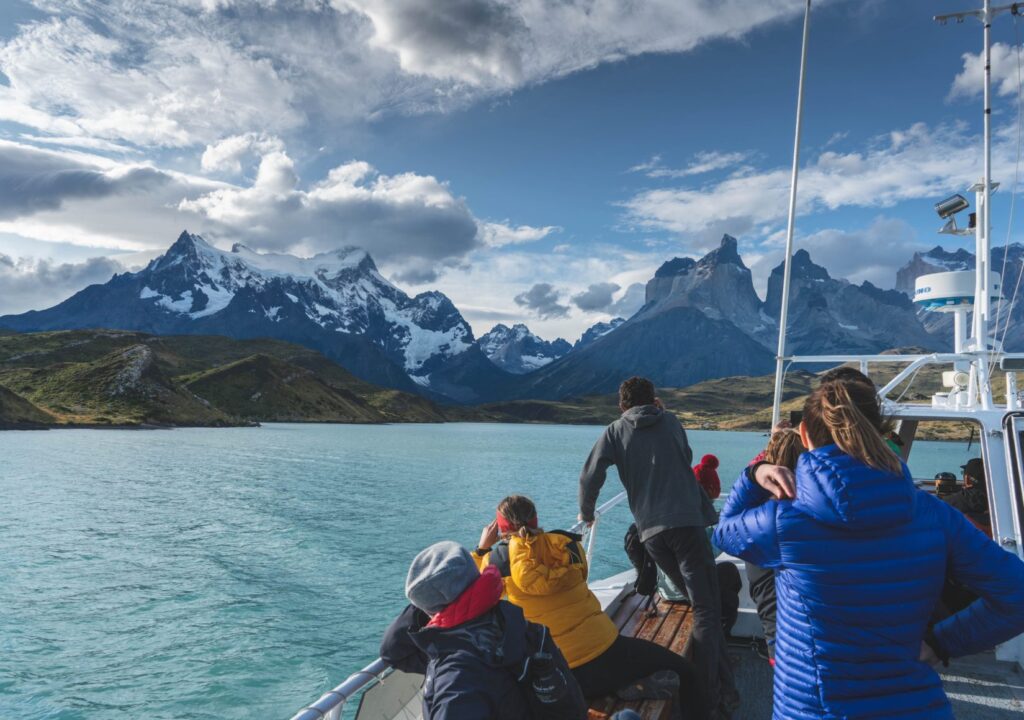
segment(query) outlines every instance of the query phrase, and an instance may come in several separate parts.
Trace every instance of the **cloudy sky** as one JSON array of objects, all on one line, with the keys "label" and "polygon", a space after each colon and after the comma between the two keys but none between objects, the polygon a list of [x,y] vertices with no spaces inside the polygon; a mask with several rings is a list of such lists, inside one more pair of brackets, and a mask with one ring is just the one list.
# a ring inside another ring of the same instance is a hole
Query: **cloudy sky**
[{"label": "cloudy sky", "polygon": [[[254,248],[307,255],[345,245],[366,246],[387,276],[411,292],[439,288],[451,296],[480,335],[497,322],[526,322],[543,336],[575,339],[586,326],[636,309],[644,282],[668,257],[705,253],[727,232],[737,237],[759,288],[782,255],[803,0],[140,0],[4,0],[0,5],[0,314],[48,306],[120,270],[137,268],[161,252],[186,228],[225,248],[239,240]],[[915,251],[938,243],[933,202],[972,183],[980,173],[977,25],[937,26],[930,15],[963,8],[964,0],[815,0],[797,242],[835,274],[892,287],[896,269]],[[995,177],[1004,183],[993,208],[994,239],[1024,239],[1006,229],[1018,153],[1018,28],[1005,16],[996,25]]]}]

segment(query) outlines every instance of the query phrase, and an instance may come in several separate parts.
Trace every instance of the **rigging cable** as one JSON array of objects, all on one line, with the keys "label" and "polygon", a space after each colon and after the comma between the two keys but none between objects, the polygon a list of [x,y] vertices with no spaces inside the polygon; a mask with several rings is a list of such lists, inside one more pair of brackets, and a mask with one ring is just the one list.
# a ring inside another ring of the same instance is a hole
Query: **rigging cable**
[{"label": "rigging cable", "polygon": [[[1011,194],[1009,215],[1003,261],[1000,277],[1000,290],[1003,291],[1013,223],[1016,195],[1017,195],[1022,149],[1022,126],[1024,126],[1024,81],[1022,81],[1022,69],[1020,28],[1017,22],[1018,15],[1015,11],[1012,15],[1015,39],[1017,62],[1018,95],[1017,148],[1013,186]],[[1019,269],[1013,293],[1005,315],[1002,335],[999,339],[999,349],[1002,350],[1010,324],[1011,315],[1020,289],[1021,279],[1024,274],[1024,263],[1021,263]],[[993,337],[999,337],[999,327],[1003,301],[997,305],[997,314],[995,332]],[[989,375],[991,377],[995,364],[994,359],[990,366]]]},{"label": "rigging cable", "polygon": [[894,404],[899,404],[910,389],[917,377],[923,366],[914,370],[907,383],[903,390],[894,402]]}]

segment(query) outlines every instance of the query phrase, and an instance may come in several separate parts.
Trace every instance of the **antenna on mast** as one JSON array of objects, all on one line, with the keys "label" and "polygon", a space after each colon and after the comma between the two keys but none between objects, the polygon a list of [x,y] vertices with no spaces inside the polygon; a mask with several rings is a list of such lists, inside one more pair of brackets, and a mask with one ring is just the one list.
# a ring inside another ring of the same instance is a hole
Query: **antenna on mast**
[{"label": "antenna on mast", "polygon": [[[983,23],[983,57],[984,61],[983,84],[983,143],[984,149],[983,178],[969,189],[976,193],[977,208],[975,293],[972,328],[969,349],[978,352],[987,353],[995,349],[989,341],[989,322],[991,314],[991,279],[989,269],[991,261],[991,245],[990,241],[991,225],[990,204],[992,191],[999,187],[991,180],[991,25],[994,18],[1003,13],[1019,15],[1024,3],[1014,3],[993,8],[990,0],[985,0],[982,8],[974,10],[934,16],[934,20],[945,26],[952,19],[959,25],[967,18],[976,18]],[[990,378],[986,363],[978,363],[977,370],[983,409],[992,409]]]}]

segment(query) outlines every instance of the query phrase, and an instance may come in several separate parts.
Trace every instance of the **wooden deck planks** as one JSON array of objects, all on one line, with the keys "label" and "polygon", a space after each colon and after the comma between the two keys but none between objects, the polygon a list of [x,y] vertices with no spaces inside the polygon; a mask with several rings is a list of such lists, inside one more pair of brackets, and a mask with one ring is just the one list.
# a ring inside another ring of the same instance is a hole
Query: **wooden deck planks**
[{"label": "wooden deck planks", "polygon": [[[685,651],[690,634],[692,620],[689,606],[666,602],[659,598],[655,606],[658,614],[651,616],[642,608],[647,599],[633,594],[623,601],[612,616],[612,620],[624,635],[650,640],[681,654]],[[646,720],[663,720],[670,717],[670,703],[666,701],[642,701],[626,703],[610,697],[592,704],[588,720],[606,720],[617,711],[628,708],[635,710]]]}]

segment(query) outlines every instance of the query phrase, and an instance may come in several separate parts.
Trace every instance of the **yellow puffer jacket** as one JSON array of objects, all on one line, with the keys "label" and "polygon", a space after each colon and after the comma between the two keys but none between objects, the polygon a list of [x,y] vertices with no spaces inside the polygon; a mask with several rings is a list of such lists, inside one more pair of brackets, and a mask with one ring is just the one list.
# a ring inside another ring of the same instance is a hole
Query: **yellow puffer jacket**
[{"label": "yellow puffer jacket", "polygon": [[[610,647],[618,635],[617,627],[602,610],[599,601],[587,586],[588,566],[582,545],[574,536],[553,532],[522,538],[516,535],[507,542],[508,565],[502,569],[507,599],[522,609],[527,620],[547,626],[570,667],[574,668],[593,660]],[[500,552],[473,553],[481,570],[492,562],[492,553],[496,559],[505,553],[503,548]]]}]

